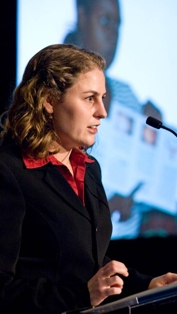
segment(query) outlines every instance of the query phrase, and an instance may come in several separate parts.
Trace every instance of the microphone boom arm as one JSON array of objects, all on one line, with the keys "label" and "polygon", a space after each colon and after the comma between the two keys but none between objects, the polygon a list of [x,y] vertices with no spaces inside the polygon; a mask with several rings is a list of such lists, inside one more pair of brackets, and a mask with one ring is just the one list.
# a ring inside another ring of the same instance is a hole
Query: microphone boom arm
[{"label": "microphone boom arm", "polygon": [[167,130],[172,133],[177,137],[177,133],[171,129],[167,127],[162,124],[161,128],[165,129],[166,130]]}]

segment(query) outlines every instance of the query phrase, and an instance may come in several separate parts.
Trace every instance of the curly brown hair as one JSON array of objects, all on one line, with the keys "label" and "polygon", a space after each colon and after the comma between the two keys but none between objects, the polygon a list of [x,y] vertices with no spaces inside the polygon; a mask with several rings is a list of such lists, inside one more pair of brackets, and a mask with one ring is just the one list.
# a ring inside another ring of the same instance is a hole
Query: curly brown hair
[{"label": "curly brown hair", "polygon": [[59,44],[48,46],[41,50],[31,58],[27,65],[21,82],[15,90],[12,104],[9,110],[4,132],[4,139],[9,137],[13,138],[20,147],[25,155],[35,158],[45,158],[48,154],[48,147],[57,136],[54,129],[52,120],[50,116],[46,111],[44,107],[44,103],[48,98],[52,102],[57,101],[61,101],[68,88],[70,88],[76,81],[78,76],[95,68],[97,68],[104,71],[105,65],[105,60],[98,54],[85,49],[79,48],[73,45]]}]

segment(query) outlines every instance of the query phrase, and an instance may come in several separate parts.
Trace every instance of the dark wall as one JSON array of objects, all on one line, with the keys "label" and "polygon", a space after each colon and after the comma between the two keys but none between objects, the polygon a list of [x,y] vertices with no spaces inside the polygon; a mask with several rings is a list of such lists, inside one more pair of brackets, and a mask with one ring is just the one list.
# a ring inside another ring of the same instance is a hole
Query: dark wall
[{"label": "dark wall", "polygon": [[177,237],[173,237],[162,238],[158,237],[146,238],[139,238],[132,240],[117,240],[111,241],[108,251],[108,255],[112,258],[123,262],[129,267],[135,268],[141,272],[157,276],[169,271],[177,273],[177,256],[176,252],[177,246]]},{"label": "dark wall", "polygon": [[0,62],[1,84],[1,88],[0,95],[1,93],[0,104],[0,113],[2,113],[9,105],[11,101],[11,96],[15,86],[16,70],[16,0],[5,0],[1,6],[0,30],[1,34],[1,51]]},{"label": "dark wall", "polygon": [[[176,252],[177,244],[177,237],[170,237],[166,238],[155,238],[143,239],[141,238],[133,240],[117,240],[111,241],[108,251],[109,256],[114,259],[117,259],[125,263],[127,266],[136,268],[142,272],[154,275],[159,275],[165,272],[170,271],[177,272],[177,256]],[[1,56],[0,60],[1,64],[1,90],[0,113],[2,112],[10,105],[12,92],[15,86],[16,68],[16,0],[6,0],[1,7],[1,12],[2,16],[0,20],[0,28],[2,41],[1,48]]]}]

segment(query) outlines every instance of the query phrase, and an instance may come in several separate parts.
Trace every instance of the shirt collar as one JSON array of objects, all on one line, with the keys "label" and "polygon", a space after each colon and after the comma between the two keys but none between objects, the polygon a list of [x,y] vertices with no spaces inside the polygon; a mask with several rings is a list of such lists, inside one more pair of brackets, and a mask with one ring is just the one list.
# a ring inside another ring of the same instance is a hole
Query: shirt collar
[{"label": "shirt collar", "polygon": [[[48,155],[47,157],[40,159],[31,159],[33,158],[23,156],[23,161],[27,169],[33,169],[42,167],[49,163],[50,163],[53,165],[62,166],[63,164],[59,161],[56,159],[54,155]],[[71,154],[70,157],[71,161],[75,162],[76,163],[86,163],[84,162],[90,163],[94,162],[94,160],[89,158],[89,156],[85,153],[79,149],[73,149]]]}]

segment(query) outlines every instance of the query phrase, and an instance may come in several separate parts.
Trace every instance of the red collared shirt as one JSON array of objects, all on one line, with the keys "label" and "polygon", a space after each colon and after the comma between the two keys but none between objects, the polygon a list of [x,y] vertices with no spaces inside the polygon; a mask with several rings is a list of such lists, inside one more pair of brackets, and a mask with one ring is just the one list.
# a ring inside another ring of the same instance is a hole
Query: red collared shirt
[{"label": "red collared shirt", "polygon": [[85,163],[91,163],[95,160],[91,160],[86,154],[81,151],[77,150],[72,150],[70,157],[70,160],[74,175],[72,177],[72,175],[66,166],[56,159],[54,155],[49,155],[45,158],[36,160],[30,159],[32,158],[23,157],[23,161],[26,167],[26,168],[31,169],[42,167],[48,163],[50,163],[55,166],[57,166],[59,170],[65,178],[84,204],[85,204],[84,199],[84,180],[86,167]]}]

